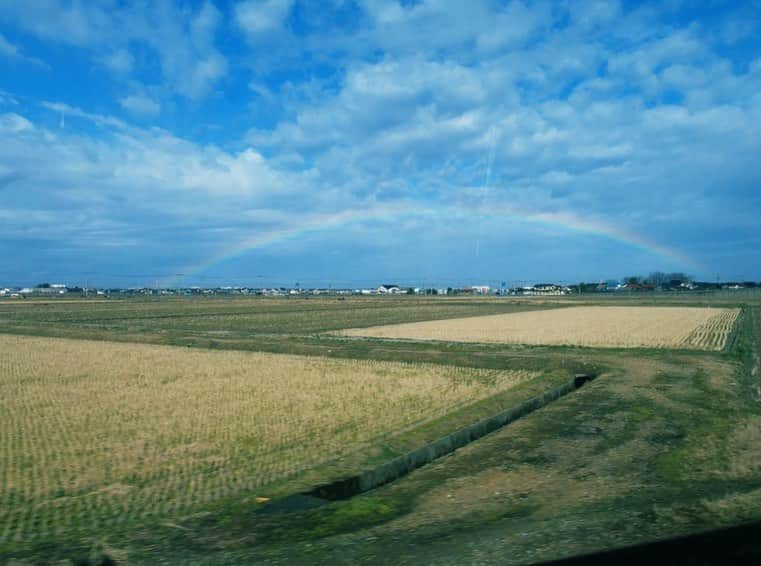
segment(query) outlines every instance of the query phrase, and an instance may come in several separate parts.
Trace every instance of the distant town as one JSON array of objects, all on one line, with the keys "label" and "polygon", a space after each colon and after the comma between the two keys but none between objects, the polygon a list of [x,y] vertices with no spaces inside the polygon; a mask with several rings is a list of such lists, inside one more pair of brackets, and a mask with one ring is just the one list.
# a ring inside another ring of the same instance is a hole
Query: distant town
[{"label": "distant town", "polygon": [[696,281],[682,274],[666,274],[655,272],[646,277],[629,276],[621,280],[608,280],[597,282],[583,282],[576,284],[544,283],[509,287],[505,282],[498,285],[475,285],[451,287],[410,286],[386,282],[375,287],[347,288],[319,287],[304,287],[298,284],[288,287],[217,286],[213,287],[194,286],[166,288],[137,287],[121,288],[84,287],[62,283],[41,283],[32,287],[0,287],[0,299],[23,299],[29,297],[100,297],[153,296],[237,295],[260,296],[358,295],[362,296],[381,295],[408,295],[555,296],[582,294],[622,293],[687,292],[693,293],[723,290],[761,289],[761,282],[749,281],[718,281],[714,282]]}]

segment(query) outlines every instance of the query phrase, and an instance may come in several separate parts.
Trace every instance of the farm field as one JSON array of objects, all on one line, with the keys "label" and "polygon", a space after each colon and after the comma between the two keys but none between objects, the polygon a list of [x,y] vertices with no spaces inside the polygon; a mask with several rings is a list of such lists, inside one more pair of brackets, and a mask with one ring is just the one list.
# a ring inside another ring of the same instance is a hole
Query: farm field
[{"label": "farm field", "polygon": [[[738,338],[732,353],[655,350],[590,351],[595,360],[606,370],[591,385],[405,478],[367,494],[314,511],[247,521],[242,513],[220,524],[232,530],[222,539],[236,545],[237,553],[217,553],[208,560],[274,562],[435,564],[524,564],[667,538],[760,520],[759,504],[761,500],[761,411],[759,403],[758,354],[761,350],[761,308],[747,306],[741,319]],[[179,532],[163,548],[176,549],[191,539]],[[738,549],[728,549],[727,560],[748,558]],[[576,357],[588,354],[566,350],[563,357]],[[702,564],[697,553],[685,558]],[[202,556],[192,552],[182,556]]]},{"label": "farm field", "polygon": [[385,362],[340,360],[242,352],[189,351],[182,348],[0,335],[0,479],[0,542],[59,535],[69,530],[183,516],[226,497],[269,494],[273,483],[294,477],[322,463],[374,447],[386,437],[431,421],[459,408],[538,377],[535,372],[490,370]]},{"label": "farm field", "polygon": [[165,298],[105,299],[0,301],[0,326],[33,330],[42,328],[53,329],[60,328],[66,331],[162,334],[186,333],[219,338],[229,336],[263,334],[307,334],[350,327],[492,314],[551,308],[555,303],[542,301],[471,300],[467,298],[401,297],[352,297],[339,299],[335,297],[237,298]]},{"label": "farm field", "polygon": [[[535,562],[761,519],[761,361],[761,295],[701,295],[534,299],[380,297],[336,299],[201,298],[0,302],[0,550],[0,562],[44,563],[107,555],[121,563],[262,564],[303,563],[494,564]],[[681,306],[713,315],[674,331],[683,345],[636,347],[541,345],[464,341],[355,339],[333,334],[341,330],[492,316],[547,316],[589,307],[662,309]],[[270,514],[254,498],[283,496],[369,468],[546,391],[579,372],[599,376],[585,387],[405,477],[361,495],[315,508]],[[722,347],[735,317],[733,338]]]},{"label": "farm field", "polygon": [[380,326],[339,331],[340,335],[396,339],[428,340],[539,345],[573,345],[597,347],[614,347],[687,348],[717,350],[724,348],[739,313],[739,309],[675,307],[577,306],[572,307],[506,314]]}]

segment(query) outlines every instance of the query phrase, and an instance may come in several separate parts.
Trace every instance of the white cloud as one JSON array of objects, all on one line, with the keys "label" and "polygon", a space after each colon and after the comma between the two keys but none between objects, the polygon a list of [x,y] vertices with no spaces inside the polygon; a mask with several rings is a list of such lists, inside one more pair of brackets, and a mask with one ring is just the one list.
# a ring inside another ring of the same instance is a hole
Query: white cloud
[{"label": "white cloud", "polygon": [[41,60],[37,58],[24,55],[19,47],[9,41],[0,33],[0,57],[6,57],[11,59],[15,59],[36,65],[43,67],[47,67],[47,65]]},{"label": "white cloud", "polygon": [[512,2],[495,15],[490,25],[486,27],[486,31],[478,33],[476,41],[480,51],[494,51],[521,43],[536,33],[538,29],[546,27],[549,17],[549,10],[535,7],[529,8],[522,2]]},{"label": "white cloud", "polygon": [[7,92],[0,89],[0,104],[7,105],[11,105],[15,106],[19,104],[18,100],[11,94]]},{"label": "white cloud", "polygon": [[13,178],[20,191],[19,209],[46,212],[45,221],[38,224],[18,216],[15,224],[0,227],[0,237],[26,225],[25,237],[43,236],[51,224],[56,224],[69,237],[93,238],[97,234],[117,241],[119,234],[144,232],[149,240],[157,222],[166,227],[206,227],[227,227],[233,240],[248,233],[263,217],[263,211],[273,211],[267,218],[274,219],[277,211],[288,219],[323,208],[331,192],[319,190],[326,183],[313,171],[301,168],[295,172],[277,167],[251,147],[230,153],[212,145],[202,146],[156,128],[144,129],[128,126],[116,118],[90,113],[59,103],[45,103],[47,108],[94,122],[104,130],[97,139],[79,133],[35,127],[27,118],[15,113],[0,114],[0,168],[4,177]]},{"label": "white cloud", "polygon": [[394,53],[430,52],[439,49],[451,48],[476,39],[483,28],[484,21],[495,16],[481,3],[465,3],[449,0],[422,2],[404,6],[397,2],[378,0],[369,2],[364,6],[372,23],[370,31],[370,42],[372,46],[380,46]]},{"label": "white cloud", "polygon": [[7,57],[16,57],[20,56],[18,48],[7,40],[1,33],[0,35],[0,55]]},{"label": "white cloud", "polygon": [[262,102],[266,104],[270,104],[276,102],[276,97],[272,90],[265,85],[261,84],[256,81],[251,81],[248,86],[251,91],[256,94],[257,98]]},{"label": "white cloud", "polygon": [[24,29],[43,39],[61,41],[71,45],[87,46],[101,42],[118,31],[114,29],[112,18],[107,7],[96,3],[66,2],[59,0],[27,0],[23,2],[12,0],[0,0],[0,17],[5,20],[21,24]]},{"label": "white cloud", "polygon": [[278,31],[282,29],[293,5],[293,0],[246,0],[235,5],[234,12],[236,23],[252,38],[264,34]]},{"label": "white cloud", "polygon": [[608,25],[613,21],[620,17],[621,11],[620,1],[616,0],[588,0],[584,2],[573,3],[569,6],[570,10],[570,16],[574,22],[583,30],[588,31],[596,27]]},{"label": "white cloud", "polygon": [[735,16],[727,18],[721,26],[719,32],[719,36],[721,40],[731,45],[750,37],[755,33],[758,28],[759,24],[758,18]]},{"label": "white cloud", "polygon": [[554,185],[559,185],[566,184],[573,180],[574,176],[565,171],[559,171],[553,170],[543,174],[540,178],[540,180],[549,184]]},{"label": "white cloud", "polygon": [[212,3],[207,1],[196,14],[184,19],[180,18],[167,3],[159,3],[156,9],[154,29],[143,25],[142,38],[152,46],[159,55],[163,73],[175,90],[183,95],[192,99],[198,99],[206,96],[217,82],[228,73],[228,60],[214,47],[214,35],[221,22],[221,16]]},{"label": "white cloud", "polygon": [[[724,64],[697,29],[659,27],[642,34],[638,26],[649,19],[638,15],[634,31],[609,23],[620,17],[619,7],[600,6],[575,14],[564,27],[524,45],[518,37],[509,50],[480,45],[468,22],[452,22],[456,27],[447,39],[423,27],[415,37],[422,54],[407,56],[402,40],[390,35],[383,44],[390,51],[370,62],[348,63],[339,84],[316,95],[306,94],[289,106],[289,114],[273,130],[251,129],[248,140],[274,154],[299,154],[338,190],[357,198],[435,200],[442,203],[473,199],[481,192],[490,162],[490,198],[540,210],[581,210],[586,215],[608,215],[612,222],[645,224],[672,205],[678,206],[693,223],[708,222],[705,201],[685,199],[670,188],[675,183],[692,188],[692,198],[730,171],[747,168],[746,156],[761,146],[761,136],[751,125],[761,109],[755,65],[744,73]],[[393,2],[368,5],[376,26],[406,25],[426,15],[444,19],[436,6],[424,2],[406,7]],[[676,89],[685,96],[678,104],[658,98]],[[469,45],[451,54],[440,55],[440,46]],[[615,34],[616,50],[606,45],[607,33]],[[527,29],[540,29],[547,23],[540,18]],[[712,194],[707,200],[717,207],[721,197]],[[513,5],[522,14],[523,5]]]},{"label": "white cloud", "polygon": [[628,80],[637,80],[641,86],[649,87],[646,81],[652,78],[659,69],[665,66],[687,61],[693,61],[698,57],[704,56],[707,52],[707,46],[700,40],[696,31],[691,28],[679,30],[612,56],[608,62],[608,69],[612,74],[621,76]]},{"label": "white cloud", "polygon": [[128,74],[132,72],[134,65],[134,58],[127,48],[119,48],[100,58],[100,62],[110,69],[112,71],[119,74]]},{"label": "white cloud", "polygon": [[214,53],[198,61],[187,76],[182,79],[178,79],[178,84],[182,92],[191,98],[199,98],[206,95],[213,85],[220,79],[226,75],[228,70],[226,59],[218,54]]},{"label": "white cloud", "polygon": [[213,48],[214,36],[222,20],[221,14],[213,3],[206,1],[201,8],[195,17],[190,20],[189,26],[190,34],[194,47],[200,51],[205,51]]},{"label": "white cloud", "polygon": [[68,116],[72,116],[85,119],[90,121],[101,127],[114,128],[125,130],[130,129],[127,123],[112,116],[90,113],[64,103],[56,102],[42,101],[41,106],[56,113]]},{"label": "white cloud", "polygon": [[1,131],[7,134],[16,134],[27,131],[30,131],[34,129],[33,124],[25,118],[15,113],[7,113],[3,114],[0,114],[0,131]]},{"label": "white cloud", "polygon": [[206,96],[216,83],[227,74],[227,60],[214,45],[214,36],[221,23],[221,15],[212,2],[207,0],[196,11],[166,2],[118,5],[74,2],[65,2],[61,0],[27,0],[23,2],[0,0],[0,19],[11,23],[43,40],[82,47],[92,51],[94,59],[117,73],[126,74],[135,71],[135,61],[130,52],[130,45],[137,44],[149,47],[159,58],[162,73],[168,87],[181,95],[195,99]]},{"label": "white cloud", "polygon": [[161,104],[146,96],[138,94],[133,94],[120,99],[119,102],[122,107],[133,114],[144,116],[155,116],[159,114],[161,110]]}]

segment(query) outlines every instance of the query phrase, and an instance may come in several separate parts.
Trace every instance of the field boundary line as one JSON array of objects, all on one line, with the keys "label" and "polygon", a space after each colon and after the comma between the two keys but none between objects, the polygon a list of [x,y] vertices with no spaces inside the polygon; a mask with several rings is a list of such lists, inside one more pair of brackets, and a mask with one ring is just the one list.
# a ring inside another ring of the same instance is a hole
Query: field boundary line
[{"label": "field boundary line", "polygon": [[735,345],[738,335],[743,319],[746,315],[746,308],[740,308],[738,315],[735,320],[733,326],[732,330],[727,340],[723,349],[722,348],[722,353],[728,353],[732,351]]}]

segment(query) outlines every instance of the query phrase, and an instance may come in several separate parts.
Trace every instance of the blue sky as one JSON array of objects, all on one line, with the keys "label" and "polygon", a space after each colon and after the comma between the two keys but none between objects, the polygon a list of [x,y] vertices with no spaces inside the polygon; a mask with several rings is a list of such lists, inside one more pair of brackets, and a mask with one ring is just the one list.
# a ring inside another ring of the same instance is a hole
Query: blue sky
[{"label": "blue sky", "polygon": [[152,2],[138,1],[0,0],[0,284],[32,284],[44,281],[102,285],[229,284],[358,286],[383,281],[439,284],[602,279],[657,270],[684,271],[701,279],[761,279],[761,4],[757,2],[690,2],[346,1],[302,2],[295,0]]}]

